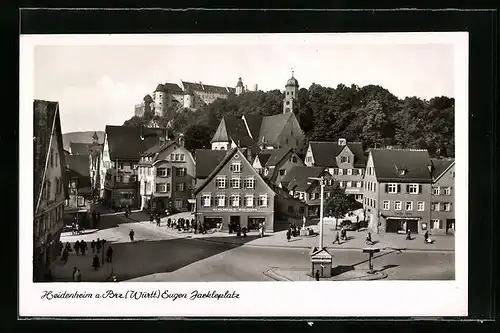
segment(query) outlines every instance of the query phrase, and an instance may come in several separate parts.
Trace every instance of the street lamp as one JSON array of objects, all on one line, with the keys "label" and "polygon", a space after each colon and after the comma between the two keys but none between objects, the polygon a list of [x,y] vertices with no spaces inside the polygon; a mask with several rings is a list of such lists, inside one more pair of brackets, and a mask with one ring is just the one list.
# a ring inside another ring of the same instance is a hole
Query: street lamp
[{"label": "street lamp", "polygon": [[316,180],[320,182],[320,223],[319,228],[320,232],[319,239],[319,249],[323,249],[323,215],[324,195],[324,178],[322,175],[320,178],[314,177],[307,177],[312,180]]}]

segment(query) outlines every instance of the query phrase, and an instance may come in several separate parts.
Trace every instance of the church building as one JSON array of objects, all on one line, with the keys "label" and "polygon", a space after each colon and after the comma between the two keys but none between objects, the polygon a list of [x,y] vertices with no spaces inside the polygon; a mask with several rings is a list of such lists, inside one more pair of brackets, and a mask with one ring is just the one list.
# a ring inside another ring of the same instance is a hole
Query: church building
[{"label": "church building", "polygon": [[299,107],[298,102],[298,97],[299,83],[293,76],[287,82],[285,88],[285,96],[283,102],[283,113],[271,116],[249,115],[244,115],[241,117],[223,117],[211,141],[212,150],[229,150],[236,147],[245,148],[249,148],[254,152],[265,149],[293,149],[298,152],[304,148],[305,136],[293,111],[294,109]]}]

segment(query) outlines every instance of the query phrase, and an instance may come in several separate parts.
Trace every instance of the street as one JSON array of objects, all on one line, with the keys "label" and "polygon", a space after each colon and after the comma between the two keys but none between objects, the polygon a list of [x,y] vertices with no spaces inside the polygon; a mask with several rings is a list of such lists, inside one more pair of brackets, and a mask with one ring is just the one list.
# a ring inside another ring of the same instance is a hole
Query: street
[{"label": "street", "polygon": [[[191,238],[187,233],[182,239],[167,233],[163,227],[159,228],[154,224],[137,222],[126,218],[121,214],[103,214],[101,220],[100,230],[92,233],[73,236],[65,234],[61,239],[64,243],[83,239],[88,243],[98,238],[106,240],[106,248],[111,245],[113,252],[113,263],[106,263],[97,271],[92,271],[92,250],[85,256],[70,254],[68,263],[64,265],[58,262],[53,269],[53,273],[58,281],[71,281],[73,267],[77,267],[82,271],[82,281],[105,281],[111,273],[117,276],[118,281],[177,281],[181,282],[210,281],[274,281],[263,273],[274,267],[283,268],[310,269],[309,250],[297,248],[271,247],[221,243],[219,238],[208,235],[198,238]],[[397,252],[384,251],[374,256],[374,269],[383,269],[391,280],[437,280],[454,279],[454,252],[408,251]],[[355,270],[368,268],[367,255],[358,250],[330,249],[333,256],[333,266],[354,266]],[[130,228],[135,232],[134,243],[130,242],[129,235]]]}]

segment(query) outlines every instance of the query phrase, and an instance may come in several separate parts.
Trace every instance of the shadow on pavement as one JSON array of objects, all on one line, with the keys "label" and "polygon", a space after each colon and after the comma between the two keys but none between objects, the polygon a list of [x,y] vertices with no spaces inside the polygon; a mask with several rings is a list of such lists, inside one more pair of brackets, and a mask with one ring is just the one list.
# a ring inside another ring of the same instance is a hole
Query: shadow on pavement
[{"label": "shadow on pavement", "polygon": [[388,269],[393,268],[399,267],[399,265],[395,265],[391,264],[390,265],[386,265],[382,266],[382,268],[376,271],[378,272],[382,272]]},{"label": "shadow on pavement", "polygon": [[195,244],[193,239],[175,239],[152,241],[143,241],[143,240],[125,243],[115,243],[111,241],[106,242],[104,252],[111,246],[113,250],[113,263],[102,262],[102,252],[99,256],[101,263],[101,269],[96,272],[91,269],[93,253],[90,252],[86,257],[70,255],[70,259],[65,268],[58,272],[57,280],[61,282],[71,282],[72,278],[72,267],[78,267],[82,273],[82,280],[85,282],[105,282],[111,268],[118,281],[124,281],[143,276],[158,273],[167,273],[175,271],[183,267],[198,261],[208,258],[239,246],[239,244],[226,244],[206,242],[196,242]]},{"label": "shadow on pavement", "polygon": [[346,272],[354,270],[354,267],[351,265],[339,265],[335,267],[332,267],[331,274],[332,277],[346,273]]},{"label": "shadow on pavement", "polygon": [[[238,246],[242,245],[257,239],[262,238],[258,235],[246,235],[248,236],[242,238],[235,235],[234,236],[220,237],[214,236],[200,237],[192,238],[192,240],[199,240],[207,242],[219,243]],[[268,235],[264,234],[264,238],[271,237],[271,235]]]}]

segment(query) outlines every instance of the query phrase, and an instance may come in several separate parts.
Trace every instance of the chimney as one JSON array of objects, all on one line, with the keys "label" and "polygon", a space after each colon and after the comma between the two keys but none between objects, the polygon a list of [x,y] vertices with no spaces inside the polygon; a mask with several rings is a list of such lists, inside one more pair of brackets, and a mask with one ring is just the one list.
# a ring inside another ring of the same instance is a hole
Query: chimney
[{"label": "chimney", "polygon": [[341,146],[345,146],[346,144],[346,139],[343,138],[339,138],[338,141],[338,145]]},{"label": "chimney", "polygon": [[184,134],[181,133],[178,139],[179,144],[181,147],[185,147],[184,146],[185,141]]}]

